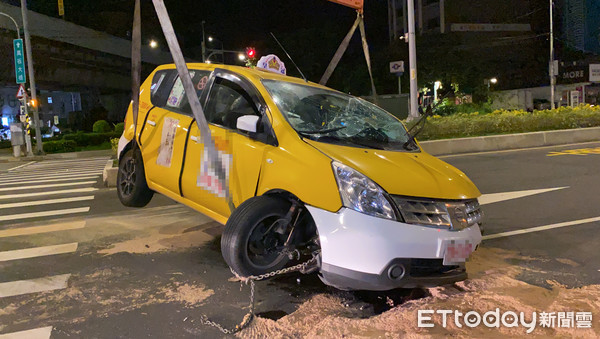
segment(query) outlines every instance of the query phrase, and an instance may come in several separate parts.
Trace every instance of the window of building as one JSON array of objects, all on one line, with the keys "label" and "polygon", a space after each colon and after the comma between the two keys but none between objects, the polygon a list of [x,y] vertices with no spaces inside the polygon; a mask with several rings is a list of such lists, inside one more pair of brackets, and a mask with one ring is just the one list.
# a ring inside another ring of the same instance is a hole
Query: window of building
[{"label": "window of building", "polygon": [[53,98],[49,96],[47,99],[48,104],[52,104],[53,102]]}]

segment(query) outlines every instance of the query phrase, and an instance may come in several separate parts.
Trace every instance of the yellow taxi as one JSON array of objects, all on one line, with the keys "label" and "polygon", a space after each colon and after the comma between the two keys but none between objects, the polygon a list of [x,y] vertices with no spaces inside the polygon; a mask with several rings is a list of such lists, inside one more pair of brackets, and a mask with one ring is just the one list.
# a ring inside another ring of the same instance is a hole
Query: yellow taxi
[{"label": "yellow taxi", "polygon": [[481,214],[477,198],[481,195],[474,184],[459,170],[424,152],[396,117],[369,102],[305,80],[254,68],[197,63],[187,65],[213,138],[223,171],[229,175],[227,188],[215,179],[214,161],[208,157],[175,65],[159,66],[141,86],[139,117],[134,122],[131,107],[126,116],[126,127],[119,143],[118,197],[125,206],[144,207],[157,192],[194,209],[225,225],[221,242],[222,254],[229,267],[242,276],[265,274],[315,257],[312,270],[317,270],[323,283],[342,289],[387,290],[395,288],[440,285],[466,279],[465,261],[481,241]]}]

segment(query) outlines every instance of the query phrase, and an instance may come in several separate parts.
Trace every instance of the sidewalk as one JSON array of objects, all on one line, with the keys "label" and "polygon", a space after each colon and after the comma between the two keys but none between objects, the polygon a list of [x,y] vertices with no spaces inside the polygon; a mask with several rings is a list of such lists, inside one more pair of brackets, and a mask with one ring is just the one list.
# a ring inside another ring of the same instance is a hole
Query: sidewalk
[{"label": "sidewalk", "polygon": [[110,156],[114,155],[111,149],[105,150],[85,151],[77,152],[62,153],[50,154],[39,156],[13,158],[12,148],[7,149],[0,149],[0,163],[15,162],[41,161],[45,160],[58,159],[73,159],[95,157]]}]

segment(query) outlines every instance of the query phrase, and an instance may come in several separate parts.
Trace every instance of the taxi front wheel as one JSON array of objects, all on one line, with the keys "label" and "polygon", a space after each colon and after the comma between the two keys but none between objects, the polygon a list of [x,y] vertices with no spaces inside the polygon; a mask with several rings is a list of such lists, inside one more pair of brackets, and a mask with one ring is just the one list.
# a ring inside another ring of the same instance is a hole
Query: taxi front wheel
[{"label": "taxi front wheel", "polygon": [[117,176],[117,188],[118,196],[122,204],[129,207],[143,207],[147,205],[152,198],[154,193],[147,185],[144,169],[143,161],[139,150],[133,150],[133,149],[126,152],[121,158],[119,162],[119,170]]},{"label": "taxi front wheel", "polygon": [[221,247],[223,258],[234,271],[243,276],[259,275],[282,269],[289,261],[288,257],[284,252],[284,245],[289,236],[291,229],[289,221],[285,218],[292,204],[285,200],[267,196],[258,196],[247,200],[234,210],[226,223],[221,242]]}]

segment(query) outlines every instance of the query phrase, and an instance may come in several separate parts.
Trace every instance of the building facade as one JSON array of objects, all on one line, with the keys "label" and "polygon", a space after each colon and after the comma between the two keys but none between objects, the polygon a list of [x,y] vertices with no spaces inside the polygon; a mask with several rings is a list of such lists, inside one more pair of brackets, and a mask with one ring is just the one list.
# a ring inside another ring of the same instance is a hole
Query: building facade
[{"label": "building facade", "polygon": [[564,40],[570,47],[580,51],[597,54],[600,54],[600,1],[594,0],[560,0],[557,6],[562,19],[562,36]]},{"label": "building facade", "polygon": [[[131,99],[131,41],[28,10],[35,76],[41,123],[45,126],[53,126],[56,118],[63,122],[68,120],[72,112],[79,112],[83,115],[98,109],[105,110],[107,120],[115,122],[123,118]],[[15,74],[13,52],[13,41],[17,36],[15,25],[7,18],[0,16],[0,123],[5,126],[18,119],[20,105],[16,97],[18,86],[15,80]],[[148,73],[157,65],[172,62],[171,54],[146,47],[142,51],[144,73]],[[22,27],[21,8],[0,2],[0,12],[8,14],[16,20],[18,25]]]}]

